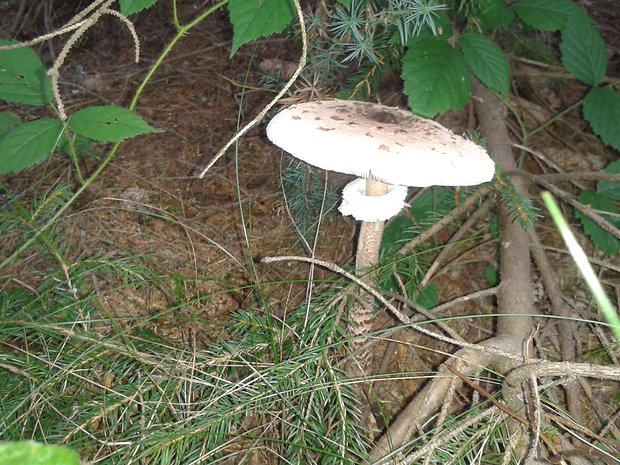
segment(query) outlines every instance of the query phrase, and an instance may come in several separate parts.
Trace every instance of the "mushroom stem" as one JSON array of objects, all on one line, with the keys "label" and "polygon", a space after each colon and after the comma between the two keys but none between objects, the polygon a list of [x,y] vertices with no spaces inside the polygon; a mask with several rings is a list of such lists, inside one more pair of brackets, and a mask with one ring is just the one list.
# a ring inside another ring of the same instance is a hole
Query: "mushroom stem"
[{"label": "mushroom stem", "polygon": [[[376,221],[374,222],[362,222],[361,224],[356,255],[356,270],[359,271],[377,264],[379,260],[379,252],[385,221]],[[367,178],[365,193],[368,196],[378,196],[385,195],[388,191],[388,184]]]},{"label": "mushroom stem", "polygon": [[[385,221],[380,220],[372,222],[365,221],[361,223],[356,256],[356,270],[359,274],[378,263],[381,242]],[[350,310],[350,333],[353,338],[351,345],[352,350],[357,350],[363,346],[372,328],[372,323],[375,311],[373,306],[370,302],[362,303],[357,302]],[[348,364],[348,371],[351,376],[362,376],[370,369],[372,358],[372,352],[364,349],[355,360]],[[388,192],[388,185],[379,181],[366,179],[365,196],[382,196]],[[376,282],[376,274],[367,274],[362,278],[365,283],[373,287]]]}]

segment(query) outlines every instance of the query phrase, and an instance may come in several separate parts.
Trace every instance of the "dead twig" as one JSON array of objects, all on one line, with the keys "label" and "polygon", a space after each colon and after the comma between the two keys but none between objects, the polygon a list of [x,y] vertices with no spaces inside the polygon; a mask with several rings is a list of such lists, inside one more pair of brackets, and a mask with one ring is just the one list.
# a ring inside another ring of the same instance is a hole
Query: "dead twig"
[{"label": "dead twig", "polygon": [[281,256],[277,257],[266,257],[262,259],[262,263],[274,263],[284,261],[299,261],[320,266],[331,270],[354,282],[380,301],[397,319],[412,329],[431,337],[451,344],[476,351],[484,352],[494,356],[506,358],[515,361],[521,361],[521,357],[515,355],[499,347],[495,347],[490,344],[473,344],[457,340],[429,330],[415,323],[391,303],[378,291],[350,273],[333,263],[309,257],[291,256]]},{"label": "dead twig", "polygon": [[293,0],[299,21],[301,31],[300,35],[302,40],[302,53],[299,60],[297,68],[291,77],[280,91],[261,111],[257,116],[241,129],[222,147],[201,172],[198,176],[201,180],[214,164],[224,155],[227,150],[252,128],[262,120],[273,106],[283,97],[300,75],[306,63],[308,45],[307,42],[307,36],[303,12],[300,5],[299,0]]},{"label": "dead twig", "polygon": [[[540,179],[551,182],[561,182],[581,180],[615,182],[620,183],[620,175],[599,171],[563,173],[532,174],[522,170],[513,170],[506,173],[504,173],[510,176],[520,176],[525,177],[534,181]],[[514,145],[521,148],[521,146]]]}]

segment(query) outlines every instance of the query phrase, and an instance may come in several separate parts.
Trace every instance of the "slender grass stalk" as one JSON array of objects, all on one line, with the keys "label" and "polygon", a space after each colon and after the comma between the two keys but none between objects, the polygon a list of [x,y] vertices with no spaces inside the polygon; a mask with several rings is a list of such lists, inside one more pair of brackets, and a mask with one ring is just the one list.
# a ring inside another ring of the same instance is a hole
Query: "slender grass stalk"
[{"label": "slender grass stalk", "polygon": [[601,312],[610,325],[613,333],[617,340],[620,340],[620,319],[609,298],[605,292],[585,253],[577,241],[568,224],[561,212],[557,204],[549,192],[543,192],[541,195],[546,206],[549,212],[580,272],[584,278]]}]

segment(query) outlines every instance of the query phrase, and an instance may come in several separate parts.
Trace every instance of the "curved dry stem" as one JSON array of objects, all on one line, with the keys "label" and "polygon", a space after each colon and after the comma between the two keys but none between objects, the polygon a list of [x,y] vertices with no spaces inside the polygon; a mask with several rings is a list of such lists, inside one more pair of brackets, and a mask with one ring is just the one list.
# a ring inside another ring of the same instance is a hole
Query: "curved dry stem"
[{"label": "curved dry stem", "polygon": [[[95,0],[83,10],[75,15],[63,26],[56,30],[49,33],[38,36],[31,40],[11,45],[1,46],[0,50],[7,50],[32,46],[46,41],[53,38],[70,32],[82,26],[87,21],[82,19],[87,16],[92,11],[99,7],[99,5],[108,0]],[[23,6],[26,2],[22,2]],[[109,2],[110,5],[113,2]]]},{"label": "curved dry stem", "polygon": [[60,93],[59,84],[60,70],[69,52],[73,46],[86,31],[91,27],[96,24],[99,19],[110,7],[114,0],[107,0],[87,19],[80,23],[81,24],[73,34],[72,34],[64,45],[54,63],[48,72],[52,82],[52,87],[59,117],[64,122],[68,119],[65,111],[63,102]]},{"label": "curved dry stem", "polygon": [[301,31],[302,47],[302,51],[297,68],[292,76],[282,89],[278,93],[261,111],[256,117],[240,130],[225,144],[201,172],[197,178],[202,179],[211,168],[224,154],[227,150],[253,127],[261,121],[272,107],[282,98],[299,76],[306,63],[308,45],[307,44],[307,36],[303,14],[299,0],[293,0],[299,21]]},{"label": "curved dry stem", "polygon": [[137,33],[133,24],[128,18],[119,12],[115,10],[110,9],[106,9],[102,12],[105,14],[109,14],[118,18],[125,24],[129,31],[134,41],[135,53],[134,59],[135,63],[139,63],[140,51],[140,42]]},{"label": "curved dry stem", "polygon": [[284,261],[299,261],[317,265],[333,271],[354,282],[380,301],[398,320],[405,324],[410,328],[420,332],[430,337],[465,348],[472,349],[495,356],[499,358],[510,360],[517,362],[522,362],[523,358],[514,354],[495,347],[491,344],[481,343],[475,344],[457,340],[447,336],[437,333],[415,323],[386,299],[383,295],[350,273],[333,263],[309,257],[291,256],[279,256],[277,257],[266,257],[262,259],[262,263],[274,263]]}]

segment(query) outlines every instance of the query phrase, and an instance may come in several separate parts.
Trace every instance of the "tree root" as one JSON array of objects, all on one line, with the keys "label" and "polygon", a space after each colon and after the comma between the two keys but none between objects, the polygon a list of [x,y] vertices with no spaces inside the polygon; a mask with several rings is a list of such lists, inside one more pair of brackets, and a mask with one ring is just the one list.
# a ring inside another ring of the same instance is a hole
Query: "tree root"
[{"label": "tree root", "polygon": [[[454,382],[454,375],[446,369],[446,363],[459,366],[459,371],[466,376],[474,376],[485,368],[490,367],[501,373],[506,373],[515,367],[515,361],[483,350],[490,348],[521,357],[525,360],[529,358],[528,340],[533,328],[531,316],[535,314],[532,295],[529,244],[527,233],[519,223],[513,221],[512,212],[508,206],[500,205],[499,211],[502,228],[500,259],[500,272],[502,280],[498,293],[498,312],[504,315],[498,318],[497,335],[479,344],[481,351],[471,347],[459,350],[439,368],[439,373],[405,408],[372,449],[370,456],[379,463],[386,463],[391,455],[405,444],[442,405],[451,400],[445,398]],[[479,119],[482,134],[486,138],[489,151],[504,172],[516,170],[505,118],[505,110],[501,103],[491,92],[477,83],[474,92],[475,109]],[[519,405],[508,405],[514,411],[522,411],[523,403],[519,386],[506,388],[518,390],[509,396]],[[515,177],[512,181],[517,192],[527,198],[527,182]],[[519,453],[524,453],[526,449],[518,447]],[[513,428],[522,431],[516,423]]]}]

